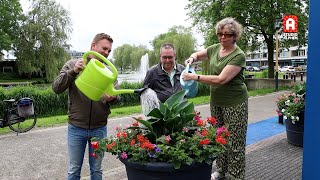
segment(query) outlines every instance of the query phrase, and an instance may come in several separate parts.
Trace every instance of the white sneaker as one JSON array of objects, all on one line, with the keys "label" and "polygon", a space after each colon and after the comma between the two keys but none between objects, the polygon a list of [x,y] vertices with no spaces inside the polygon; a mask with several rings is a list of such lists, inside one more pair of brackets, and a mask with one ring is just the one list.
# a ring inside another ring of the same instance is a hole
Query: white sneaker
[{"label": "white sneaker", "polygon": [[221,180],[225,179],[225,176],[222,174],[216,171],[217,172],[212,173],[211,176],[211,180]]}]

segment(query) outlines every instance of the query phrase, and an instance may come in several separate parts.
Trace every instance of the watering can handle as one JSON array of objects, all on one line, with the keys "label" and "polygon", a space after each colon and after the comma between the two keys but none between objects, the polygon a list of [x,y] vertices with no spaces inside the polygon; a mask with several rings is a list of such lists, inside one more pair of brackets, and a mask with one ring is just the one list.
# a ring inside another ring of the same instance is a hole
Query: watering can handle
[{"label": "watering can handle", "polygon": [[111,69],[113,73],[113,77],[116,78],[118,76],[118,72],[114,65],[112,63],[99,53],[94,51],[89,51],[85,53],[82,58],[83,58],[83,59],[85,66],[87,62],[87,58],[89,54],[92,54],[104,61]]}]

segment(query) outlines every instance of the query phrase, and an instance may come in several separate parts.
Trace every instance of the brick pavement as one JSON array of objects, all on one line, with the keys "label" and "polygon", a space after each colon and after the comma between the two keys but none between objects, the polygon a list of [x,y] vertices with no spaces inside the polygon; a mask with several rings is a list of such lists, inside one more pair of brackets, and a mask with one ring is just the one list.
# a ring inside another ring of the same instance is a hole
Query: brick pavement
[{"label": "brick pavement", "polygon": [[252,145],[247,146],[246,151],[246,174],[245,179],[248,180],[297,180],[301,179],[302,175],[302,148],[300,147],[294,146],[288,143],[286,137],[286,133],[281,133],[283,134],[276,135],[261,141]]}]

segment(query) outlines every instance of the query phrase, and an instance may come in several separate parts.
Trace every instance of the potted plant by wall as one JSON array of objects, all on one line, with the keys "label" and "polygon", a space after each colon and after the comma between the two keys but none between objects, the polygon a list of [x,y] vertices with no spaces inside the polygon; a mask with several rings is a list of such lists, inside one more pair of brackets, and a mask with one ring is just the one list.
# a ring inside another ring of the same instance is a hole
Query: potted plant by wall
[{"label": "potted plant by wall", "polygon": [[117,127],[117,132],[115,137],[106,138],[99,141],[95,138],[92,139],[92,146],[95,150],[95,157],[105,152],[105,151],[118,156],[121,162],[125,164],[129,180],[154,179],[176,180],[183,179],[183,180],[190,179],[206,180],[210,179],[213,160],[225,149],[224,145],[227,143],[226,139],[229,135],[228,130],[224,127],[217,128],[216,123],[216,119],[212,117],[202,119],[199,113],[195,112],[193,103],[188,102],[184,97],[184,91],[180,91],[172,96],[165,102],[160,104],[160,108],[155,108],[147,115],[147,119],[140,118],[134,118],[136,121],[130,127],[123,129]]},{"label": "potted plant by wall", "polygon": [[306,87],[306,83],[302,84],[300,84],[296,85],[293,92],[289,94],[285,95],[282,95],[277,102],[278,108],[282,107],[280,112],[283,116],[283,118],[285,121],[287,136],[288,142],[291,144],[302,147],[303,145],[304,123],[305,101]]},{"label": "potted plant by wall", "polygon": [[291,94],[282,94],[281,96],[276,99],[277,110],[276,111],[278,115],[278,123],[283,124],[283,115],[282,111],[285,107],[285,103],[288,99],[289,96],[291,96]]}]

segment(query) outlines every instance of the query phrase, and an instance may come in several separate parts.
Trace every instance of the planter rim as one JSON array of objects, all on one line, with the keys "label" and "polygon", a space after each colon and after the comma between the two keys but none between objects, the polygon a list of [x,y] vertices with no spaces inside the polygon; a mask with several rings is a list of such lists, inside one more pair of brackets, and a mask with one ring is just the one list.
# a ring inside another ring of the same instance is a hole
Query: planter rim
[{"label": "planter rim", "polygon": [[167,172],[184,171],[188,171],[194,169],[194,167],[205,166],[212,166],[213,159],[210,164],[205,163],[207,162],[201,163],[192,163],[191,165],[187,165],[183,164],[179,169],[175,169],[172,163],[162,162],[151,162],[143,163],[143,164],[139,162],[129,162],[129,160],[128,159],[124,159],[120,157],[119,156],[119,160],[127,166],[129,166],[132,168],[143,170],[153,171],[162,172]]}]

